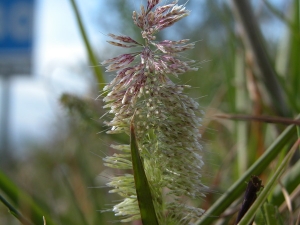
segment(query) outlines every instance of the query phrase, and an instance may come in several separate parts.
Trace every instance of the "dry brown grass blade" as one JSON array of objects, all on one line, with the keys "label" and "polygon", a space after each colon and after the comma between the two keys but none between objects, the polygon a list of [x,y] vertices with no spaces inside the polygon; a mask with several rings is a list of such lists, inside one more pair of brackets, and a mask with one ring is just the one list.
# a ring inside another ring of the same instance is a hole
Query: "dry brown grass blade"
[{"label": "dry brown grass blade", "polygon": [[[296,197],[300,195],[300,184],[289,196],[290,200],[293,201]],[[288,202],[284,201],[279,208],[279,212],[283,213],[282,212],[286,209],[287,206],[288,208],[287,203]]]},{"label": "dry brown grass blade", "polygon": [[258,121],[268,123],[280,124],[289,125],[299,125],[300,127],[300,120],[296,120],[288,118],[281,117],[265,116],[257,116],[238,114],[217,114],[213,117],[217,118],[222,119],[239,120],[248,121]]}]

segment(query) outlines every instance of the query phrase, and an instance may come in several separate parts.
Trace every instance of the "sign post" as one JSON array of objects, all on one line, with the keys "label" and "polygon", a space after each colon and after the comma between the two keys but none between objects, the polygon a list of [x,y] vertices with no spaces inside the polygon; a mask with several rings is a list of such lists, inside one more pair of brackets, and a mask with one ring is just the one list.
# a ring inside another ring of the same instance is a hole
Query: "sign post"
[{"label": "sign post", "polygon": [[0,156],[10,156],[9,141],[9,120],[10,112],[9,114],[10,102],[10,90],[11,76],[16,75],[30,75],[31,73],[33,39],[34,0],[1,0],[0,3],[0,77],[2,77],[2,102],[1,123]]}]

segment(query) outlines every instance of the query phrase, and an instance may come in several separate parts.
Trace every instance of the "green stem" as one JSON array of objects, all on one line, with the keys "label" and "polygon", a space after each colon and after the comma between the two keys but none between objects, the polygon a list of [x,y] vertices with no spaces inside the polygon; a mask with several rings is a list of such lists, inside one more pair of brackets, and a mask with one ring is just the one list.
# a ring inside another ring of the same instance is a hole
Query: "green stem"
[{"label": "green stem", "polygon": [[63,176],[64,181],[67,189],[71,196],[71,200],[74,205],[81,220],[81,224],[86,225],[90,224],[87,221],[84,214],[79,206],[79,204],[77,200],[77,198],[75,194],[71,184],[67,177],[67,176],[62,168],[61,167],[61,172]]},{"label": "green stem", "polygon": [[248,0],[232,0],[234,8],[234,13],[238,22],[243,29],[242,39],[246,47],[251,53],[253,57],[255,68],[255,70],[262,80],[265,86],[272,101],[272,105],[279,115],[284,116],[290,116],[291,114],[290,110],[285,100],[286,96],[277,78],[277,75],[272,65],[269,57],[264,46],[263,38],[257,23],[253,12],[250,4]]},{"label": "green stem", "polygon": [[99,62],[92,49],[86,33],[85,29],[83,25],[79,11],[76,3],[75,0],[70,0],[74,11],[76,16],[77,23],[79,27],[81,35],[84,41],[85,46],[89,57],[90,62],[94,71],[94,74],[98,82],[99,91],[100,90],[102,90],[104,88],[105,84],[105,80],[103,76],[102,72],[100,68]]},{"label": "green stem", "polygon": [[271,12],[275,15],[283,22],[294,32],[295,32],[295,36],[296,34],[299,38],[300,36],[300,35],[297,29],[297,26],[291,21],[283,15],[281,11],[277,10],[269,1],[265,0],[263,0],[263,1]]},{"label": "green stem", "polygon": [[[201,225],[205,225],[212,224],[212,220],[213,221],[218,218],[218,216],[226,210],[230,205],[233,202],[242,194],[245,188],[245,183],[253,174],[258,175],[262,173],[269,165],[275,158],[282,149],[291,139],[294,135],[296,131],[296,127],[293,125],[291,125],[282,132],[282,133],[272,144],[258,160],[244,173],[242,177],[233,184],[214,204],[210,207],[196,224]],[[300,115],[296,118],[299,119]]]},{"label": "green stem", "polygon": [[27,225],[34,225],[19,212],[1,195],[0,196],[0,201],[7,207],[11,214],[15,216],[22,224]]},{"label": "green stem", "polygon": [[266,200],[269,195],[269,194],[276,183],[277,182],[284,171],[293,155],[297,149],[297,148],[300,143],[300,139],[298,139],[295,143],[292,148],[286,156],[268,183],[264,188],[256,200],[244,216],[240,222],[239,225],[248,225],[253,219],[257,211],[263,204]]},{"label": "green stem", "polygon": [[45,216],[48,225],[54,225],[54,223],[51,219],[50,215],[45,211],[42,210],[32,199],[29,195],[25,193],[12,182],[5,174],[0,171],[0,189],[15,205],[22,205],[26,210],[26,211],[30,212],[31,217],[30,218],[34,224],[41,224],[42,220],[43,220],[43,216]]}]

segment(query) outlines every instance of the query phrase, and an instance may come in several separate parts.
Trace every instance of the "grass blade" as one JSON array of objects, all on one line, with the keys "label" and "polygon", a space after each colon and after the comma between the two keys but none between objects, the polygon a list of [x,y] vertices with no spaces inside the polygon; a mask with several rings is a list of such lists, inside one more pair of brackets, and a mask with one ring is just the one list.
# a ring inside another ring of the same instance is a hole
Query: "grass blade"
[{"label": "grass blade", "polygon": [[71,200],[72,202],[75,207],[76,210],[78,215],[81,220],[81,223],[79,223],[83,225],[87,225],[89,224],[83,212],[80,207],[76,197],[76,195],[72,186],[72,185],[67,177],[67,176],[62,167],[61,170],[61,171],[65,185],[68,191],[69,194],[70,192]]},{"label": "grass blade", "polygon": [[22,205],[22,207],[26,209],[27,212],[30,212],[31,216],[30,220],[35,224],[41,224],[42,220],[43,220],[43,216],[45,216],[47,220],[47,224],[50,225],[54,225],[54,224],[49,215],[49,214],[44,211],[33,201],[31,197],[18,188],[5,174],[0,171],[0,191],[1,189],[11,201],[16,205]]},{"label": "grass blade", "polygon": [[300,139],[298,139],[292,148],[281,163],[280,165],[270,180],[251,207],[250,208],[240,222],[239,225],[248,225],[253,219],[257,210],[261,207],[266,200],[271,190],[274,186],[284,171],[288,164],[291,158],[297,149],[297,148],[300,143]]},{"label": "grass blade", "polygon": [[77,5],[75,1],[76,0],[70,0],[74,12],[76,16],[77,23],[79,27],[81,35],[84,41],[85,47],[87,51],[89,58],[91,64],[94,71],[94,74],[98,82],[99,90],[101,90],[103,89],[105,84],[105,80],[103,76],[103,74],[99,65],[99,63],[92,49],[91,45],[89,41],[84,27],[79,12]]},{"label": "grass blade", "polygon": [[263,206],[265,214],[266,222],[267,225],[283,225],[283,224],[282,220],[278,211],[278,208],[272,204],[266,202]]},{"label": "grass blade", "polygon": [[241,26],[243,30],[244,35],[241,36],[246,47],[251,53],[253,56],[254,64],[259,76],[262,80],[267,90],[272,102],[274,107],[279,115],[289,117],[291,113],[286,101],[286,95],[281,85],[278,80],[277,75],[273,67],[268,54],[265,47],[263,37],[260,30],[255,17],[250,3],[246,0],[232,0],[233,12],[236,17],[237,21]]},{"label": "grass blade", "polygon": [[[300,161],[298,161],[289,171],[289,172],[284,175],[281,179],[281,181],[283,185],[289,193],[293,193],[291,192],[296,189],[299,184],[300,176]],[[284,195],[283,197],[282,191],[280,185],[277,185],[277,186],[274,190],[270,201],[275,205],[281,205],[284,200]]]},{"label": "grass blade", "polygon": [[[291,139],[296,132],[296,128],[293,124],[285,129],[282,133],[272,144],[258,160],[244,173],[242,177],[238,180],[211,206],[196,224],[201,225],[206,225],[211,224],[214,220],[218,218],[218,216],[228,208],[230,204],[234,201],[243,193],[245,186],[244,187],[245,182],[249,179],[251,175],[255,174],[260,175],[264,170],[264,169],[268,167],[270,162],[275,158],[282,149]],[[296,118],[299,119],[299,116]]]},{"label": "grass blade", "polygon": [[9,212],[19,220],[22,224],[27,225],[34,225],[29,221],[27,220],[29,219],[27,219],[7,201],[4,197],[0,195],[0,201],[8,208]]},{"label": "grass blade", "polygon": [[140,156],[138,147],[135,134],[133,122],[131,122],[131,150],[132,160],[134,175],[136,189],[139,206],[143,225],[158,225],[158,221],[156,215],[152,199],[152,197],[150,189],[144,169]]}]

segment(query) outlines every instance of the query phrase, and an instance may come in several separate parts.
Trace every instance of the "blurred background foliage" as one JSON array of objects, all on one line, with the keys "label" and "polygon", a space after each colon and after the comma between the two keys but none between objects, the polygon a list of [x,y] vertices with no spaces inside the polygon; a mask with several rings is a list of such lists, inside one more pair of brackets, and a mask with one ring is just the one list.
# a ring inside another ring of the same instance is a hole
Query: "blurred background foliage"
[{"label": "blurred background foliage", "polygon": [[[273,97],[256,70],[253,55],[243,40],[243,33],[240,22],[233,14],[232,1],[218,0],[192,0],[187,2],[186,7],[192,11],[191,15],[159,34],[157,40],[170,39],[175,40],[186,38],[197,42],[196,48],[186,53],[186,57],[199,61],[200,71],[187,73],[174,81],[178,83],[188,84],[193,87],[187,92],[199,102],[205,112],[202,126],[199,130],[203,137],[204,152],[203,157],[206,164],[204,171],[204,182],[213,191],[205,198],[194,203],[206,210],[259,158],[286,126],[285,125],[248,121],[233,121],[216,118],[215,114],[244,114],[256,116],[262,115],[295,117],[300,111],[300,4],[298,0],[272,0],[251,1],[251,7],[263,36],[263,45],[267,53],[270,64],[276,72],[276,77],[284,94],[284,99],[288,115],[282,115],[280,109],[284,105],[274,105]],[[97,79],[91,82],[90,95],[86,98],[65,94],[59,99],[66,112],[64,121],[57,121],[55,126],[57,130],[49,142],[42,145],[31,143],[27,146],[28,150],[23,157],[11,158],[9,162],[5,159],[1,159],[2,176],[8,178],[15,184],[15,192],[10,194],[5,188],[9,186],[2,177],[0,194],[19,210],[25,217],[30,218],[37,224],[43,224],[41,217],[34,218],[35,212],[30,209],[34,204],[51,219],[46,224],[74,224],[89,225],[119,223],[111,212],[100,213],[111,208],[114,203],[118,202],[118,198],[112,194],[108,194],[109,189],[105,185],[111,175],[119,172],[109,170],[103,167],[102,158],[114,152],[109,146],[113,143],[128,143],[130,138],[120,135],[106,135],[103,121],[111,118],[102,107],[101,96],[96,99],[100,92]],[[131,36],[139,40],[140,32],[133,24],[131,18],[132,10],[139,10],[139,1],[120,1],[106,1],[106,15],[100,14],[97,22],[102,30]],[[294,193],[291,212],[284,204],[285,200],[278,186],[270,200],[279,208],[284,220],[294,224],[299,214],[299,171],[299,150],[295,155],[287,173],[294,173],[292,178],[287,177],[283,183],[293,183],[286,187],[288,194]],[[284,156],[296,137],[295,132],[279,155],[262,174],[258,174],[265,184],[271,173]],[[218,224],[233,224],[241,200],[237,200],[223,215],[215,215],[220,217]],[[0,203],[0,224],[16,225],[21,223],[8,213],[4,205]],[[99,62],[110,57],[117,55],[120,49],[105,44],[105,50],[96,56]],[[104,74],[104,68],[98,66],[107,83],[113,77],[109,74]],[[86,67],[87,73],[94,72],[92,67]],[[12,197],[25,195],[28,200]],[[90,46],[96,52],[98,46]],[[116,17],[112,21],[110,15]]]}]

